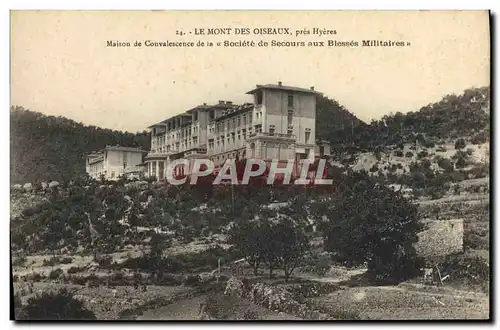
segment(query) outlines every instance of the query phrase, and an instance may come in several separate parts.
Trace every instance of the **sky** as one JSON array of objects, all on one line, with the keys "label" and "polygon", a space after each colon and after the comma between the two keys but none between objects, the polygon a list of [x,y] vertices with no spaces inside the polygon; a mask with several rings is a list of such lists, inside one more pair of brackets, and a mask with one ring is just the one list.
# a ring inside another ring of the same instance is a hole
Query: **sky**
[{"label": "sky", "polygon": [[[486,11],[223,11],[11,11],[11,104],[49,115],[62,116],[91,125],[134,132],[203,103],[216,103],[220,100],[230,100],[236,103],[251,102],[251,96],[244,94],[259,84],[275,84],[280,80],[286,85],[308,88],[312,86],[329,98],[333,98],[362,120],[369,121],[390,113],[414,111],[451,93],[459,94],[466,88],[488,86],[490,78],[489,15]],[[411,42],[409,46],[401,47],[197,47],[193,48],[153,47],[107,47],[107,41],[135,42],[154,41],[230,41],[323,41],[332,40],[347,42],[370,39]],[[251,35],[195,35],[195,29],[226,28],[249,28]],[[267,35],[253,34],[254,28],[279,28],[289,28],[292,35]],[[312,32],[313,28],[336,30],[336,35],[295,35],[297,29]]]}]

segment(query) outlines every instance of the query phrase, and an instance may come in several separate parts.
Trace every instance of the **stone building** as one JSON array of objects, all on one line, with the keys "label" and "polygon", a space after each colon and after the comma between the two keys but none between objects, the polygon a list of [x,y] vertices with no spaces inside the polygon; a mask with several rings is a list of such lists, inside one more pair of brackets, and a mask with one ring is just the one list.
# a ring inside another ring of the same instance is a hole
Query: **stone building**
[{"label": "stone building", "polygon": [[323,141],[320,146],[316,144],[315,132],[316,98],[319,93],[312,87],[308,89],[283,85],[280,81],[278,84],[259,85],[247,92],[251,97],[253,102],[236,105],[229,101],[221,101],[213,105],[203,104],[148,127],[151,131],[151,150],[145,157],[146,172],[160,180],[164,179],[166,166],[173,160],[181,159],[210,158],[218,168],[229,158],[257,158],[266,160],[277,159],[282,161],[308,159],[313,160],[318,157],[330,154],[329,144]]},{"label": "stone building", "polygon": [[136,174],[143,171],[143,157],[146,151],[136,148],[116,146],[107,146],[106,148],[90,154],[86,156],[86,171],[93,179],[100,179],[103,175],[106,180],[116,180],[123,175]]}]

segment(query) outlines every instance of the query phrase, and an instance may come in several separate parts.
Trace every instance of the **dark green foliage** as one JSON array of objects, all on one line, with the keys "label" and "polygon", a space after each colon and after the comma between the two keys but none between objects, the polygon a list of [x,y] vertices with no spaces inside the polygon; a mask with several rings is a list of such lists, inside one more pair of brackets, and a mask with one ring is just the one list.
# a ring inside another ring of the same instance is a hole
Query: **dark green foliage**
[{"label": "dark green foliage", "polygon": [[29,299],[27,304],[23,309],[25,314],[23,319],[28,320],[95,320],[96,318],[93,312],[85,308],[81,301],[73,298],[73,295],[63,288],[57,293],[44,293],[36,297]]},{"label": "dark green foliage", "polygon": [[477,144],[485,143],[489,141],[489,135],[484,132],[479,134],[478,134],[473,137],[472,136],[471,143],[476,145]]},{"label": "dark green foliage", "polygon": [[316,100],[316,134],[318,138],[332,141],[336,139],[336,134],[338,133],[349,132],[360,125],[364,124],[363,122],[336,101],[323,96],[318,96]]},{"label": "dark green foliage", "polygon": [[419,152],[417,157],[419,158],[417,159],[421,159],[427,157],[429,155],[427,150],[423,149],[425,150],[423,150],[420,152]]},{"label": "dark green foliage", "polygon": [[109,267],[111,264],[113,259],[112,256],[100,256],[95,260],[99,265],[101,267]]},{"label": "dark green foliage", "polygon": [[427,148],[431,148],[435,147],[435,143],[434,142],[430,140],[426,140],[423,144],[424,147]]},{"label": "dark green foliage", "polygon": [[376,162],[370,169],[370,172],[375,173],[373,172],[377,172],[379,170],[378,165]]},{"label": "dark green foliage", "polygon": [[404,154],[402,150],[396,150],[395,152],[395,156],[400,157],[404,157]]},{"label": "dark green foliage", "polygon": [[274,242],[273,246],[275,249],[272,253],[277,257],[278,263],[285,273],[285,280],[287,281],[297,266],[301,263],[304,256],[309,247],[309,240],[301,227],[287,219],[279,222],[271,227],[271,235],[270,239]]},{"label": "dark green foliage", "polygon": [[258,269],[263,259],[263,251],[267,232],[265,227],[259,221],[238,221],[231,230],[230,237],[230,242],[234,244],[236,248],[245,256],[246,260],[252,267],[255,275],[258,275]]},{"label": "dark green foliage", "polygon": [[43,266],[54,266],[60,264],[68,264],[72,262],[74,260],[70,257],[61,257],[63,258],[57,257],[52,257],[49,259],[44,259],[42,263]]},{"label": "dark green foliage", "polygon": [[409,151],[404,155],[408,158],[409,158],[413,157],[413,153]]},{"label": "dark green foliage", "polygon": [[247,309],[244,313],[243,318],[245,320],[260,320],[261,318],[261,317],[257,311],[251,309]]},{"label": "dark green foliage", "polygon": [[[341,120],[339,125],[341,129],[333,129],[332,121],[317,115],[317,128],[322,127],[317,132],[318,138],[330,140],[334,149],[345,150],[354,146],[364,151],[372,151],[378,146],[398,145],[402,143],[413,143],[417,141],[428,149],[434,145],[433,141],[438,141],[446,138],[477,134],[481,132],[489,132],[489,125],[490,117],[488,112],[484,110],[490,108],[490,91],[489,87],[466,89],[461,95],[447,95],[438,102],[425,106],[416,111],[403,114],[399,112],[395,114],[387,115],[378,120],[374,120],[369,124],[357,122],[351,125]],[[322,104],[318,102],[317,110],[322,109]],[[415,132],[420,132],[416,137]]]},{"label": "dark green foliage", "polygon": [[239,299],[235,296],[219,294],[210,294],[207,298],[205,305],[205,312],[211,319],[220,320],[225,320],[234,318],[237,312],[240,303]]},{"label": "dark green foliage", "polygon": [[439,158],[437,163],[438,163],[439,166],[445,170],[445,172],[449,173],[454,171],[454,165],[449,159],[445,158]]},{"label": "dark green foliage", "polygon": [[450,277],[450,282],[460,283],[468,285],[486,285],[489,281],[489,265],[487,261],[478,256],[472,256],[465,254],[459,254],[455,255],[450,255],[445,258],[445,260],[438,265],[442,276],[449,275]]},{"label": "dark green foliage", "polygon": [[328,271],[332,265],[332,261],[330,255],[320,255],[313,253],[308,253],[303,259],[303,263],[301,269],[305,271],[313,273],[320,276],[324,276]]},{"label": "dark green foliage", "polygon": [[145,132],[135,134],[99,128],[94,126],[86,126],[69,119],[62,117],[47,116],[37,112],[25,110],[21,107],[11,107],[10,120],[11,138],[10,142],[11,156],[11,165],[10,175],[12,183],[19,183],[56,180],[60,182],[66,182],[85,173],[85,155],[93,151],[101,149],[108,145],[118,145],[149,149],[150,139],[149,134]]},{"label": "dark green foliage", "polygon": [[345,184],[340,196],[336,198],[330,215],[328,225],[324,227],[325,249],[334,253],[334,258],[340,261],[345,261],[354,264],[368,262],[369,274],[379,281],[400,281],[415,275],[418,265],[413,243],[417,241],[417,234],[421,229],[417,215],[417,207],[399,193],[378,184],[365,173],[353,173],[350,178],[351,183]]},{"label": "dark green foliage", "polygon": [[27,260],[28,259],[24,256],[20,256],[18,257],[13,259],[12,262],[12,266],[24,266],[26,264]]},{"label": "dark green foliage", "polygon": [[79,267],[74,266],[70,267],[67,271],[68,274],[71,274],[81,272],[85,270],[85,268],[83,267]]},{"label": "dark green foliage", "polygon": [[62,274],[63,276],[63,270],[60,268],[59,268],[52,270],[49,274],[49,279],[54,280],[54,279],[58,279]]},{"label": "dark green foliage", "polygon": [[459,150],[465,148],[466,144],[465,140],[463,138],[459,138],[461,139],[456,140],[455,145],[455,149]]}]

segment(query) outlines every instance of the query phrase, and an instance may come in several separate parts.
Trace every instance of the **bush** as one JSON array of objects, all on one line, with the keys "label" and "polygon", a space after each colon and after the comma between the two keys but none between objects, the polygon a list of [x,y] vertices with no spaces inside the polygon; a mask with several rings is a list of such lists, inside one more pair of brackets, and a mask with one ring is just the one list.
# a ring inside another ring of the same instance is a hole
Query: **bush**
[{"label": "bush", "polygon": [[408,159],[409,158],[413,157],[414,154],[412,152],[408,151],[405,155]]},{"label": "bush", "polygon": [[22,319],[31,320],[95,320],[96,318],[93,312],[85,308],[83,302],[74,298],[73,295],[63,288],[57,293],[44,293],[36,297],[30,298],[27,305],[22,309],[25,313]]},{"label": "bush", "polygon": [[112,256],[101,256],[97,258],[96,261],[99,265],[101,267],[109,267],[112,263],[113,259]]},{"label": "bush", "polygon": [[395,152],[395,156],[400,157],[404,157],[404,154],[402,150],[396,150]]},{"label": "bush", "polygon": [[260,320],[261,318],[261,317],[258,312],[249,308],[244,312],[243,317],[244,320]]},{"label": "bush", "polygon": [[24,266],[26,264],[27,260],[28,259],[24,256],[20,256],[22,257],[18,257],[12,260],[12,266]]},{"label": "bush", "polygon": [[443,158],[439,158],[438,162],[437,162],[440,167],[447,172],[453,172],[454,170],[454,165],[449,159]]},{"label": "bush", "polygon": [[337,310],[329,314],[335,318],[335,319],[340,320],[360,320],[361,318],[358,312],[354,311],[342,310]]},{"label": "bush", "polygon": [[143,256],[132,258],[128,258],[123,262],[118,265],[123,268],[136,269],[142,270],[150,272],[159,272],[157,271],[175,273],[183,270],[183,264],[178,260],[173,258],[167,257],[168,258],[155,256],[155,255],[148,254]]},{"label": "bush", "polygon": [[426,149],[422,150],[420,153],[419,151],[417,158],[418,156],[418,160],[419,159],[429,156],[429,154],[427,150]]},{"label": "bush", "polygon": [[63,274],[63,270],[60,268],[59,268],[52,270],[49,274],[49,279],[53,279],[51,280],[57,279]]},{"label": "bush", "polygon": [[331,266],[332,262],[331,257],[328,255],[321,254],[311,253],[304,258],[304,264],[302,267],[302,271],[310,272],[320,276],[324,276],[329,270]]},{"label": "bush", "polygon": [[489,265],[487,261],[478,256],[471,256],[463,254],[448,255],[443,262],[438,265],[442,276],[450,275],[450,282],[456,282],[464,284],[482,285],[489,281]]},{"label": "bush", "polygon": [[474,153],[474,149],[470,148],[467,148],[466,152],[468,156],[470,156]]},{"label": "bush", "polygon": [[373,173],[378,171],[379,170],[378,165],[379,164],[374,164],[370,169],[369,171]]},{"label": "bush", "polygon": [[43,280],[45,277],[42,275],[36,272],[31,273],[28,277],[28,280],[35,282],[37,282]]},{"label": "bush", "polygon": [[84,271],[86,269],[83,267],[71,266],[73,267],[70,267],[67,271],[68,274],[72,274]]},{"label": "bush", "polygon": [[427,148],[431,148],[435,147],[435,143],[434,142],[430,140],[426,140],[423,144],[423,146]]},{"label": "bush", "polygon": [[52,267],[59,264],[67,264],[72,262],[73,260],[72,258],[68,257],[61,258],[59,257],[52,257],[49,259],[44,259],[42,265],[44,266],[48,266]]},{"label": "bush", "polygon": [[459,138],[461,139],[456,140],[455,145],[455,149],[458,150],[465,148],[466,144],[465,140],[463,138]]},{"label": "bush", "polygon": [[210,294],[207,298],[205,304],[205,311],[211,319],[220,320],[225,320],[229,319],[234,318],[237,312],[238,302],[239,302],[237,297],[230,295],[224,295],[219,293],[217,294]]},{"label": "bush", "polygon": [[441,146],[437,148],[436,151],[437,152],[445,152],[447,151],[446,147],[442,146]]},{"label": "bush", "polygon": [[471,139],[471,143],[476,145],[479,144],[488,142],[489,138],[487,134],[485,133],[481,133],[477,135],[476,135]]},{"label": "bush", "polygon": [[368,275],[379,282],[400,282],[418,274],[421,263],[412,244],[418,240],[417,234],[423,228],[418,219],[418,213],[417,206],[403,196],[402,192],[395,192],[385,186],[379,184],[365,173],[353,173],[343,186],[338,196],[333,202],[328,223],[324,226],[323,233],[325,250],[332,252],[336,260],[356,264],[368,263]]}]

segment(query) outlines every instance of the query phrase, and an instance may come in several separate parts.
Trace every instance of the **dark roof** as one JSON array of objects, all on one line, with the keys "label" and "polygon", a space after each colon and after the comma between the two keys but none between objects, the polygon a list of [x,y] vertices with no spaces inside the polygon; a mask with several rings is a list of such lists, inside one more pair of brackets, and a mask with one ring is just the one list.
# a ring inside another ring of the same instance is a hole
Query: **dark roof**
[{"label": "dark roof", "polygon": [[265,85],[256,85],[256,88],[246,93],[247,94],[253,94],[257,91],[261,89],[273,89],[289,91],[293,91],[306,93],[315,94],[323,94],[321,93],[311,89],[307,89],[303,88],[290,86],[280,85],[271,84],[267,84]]},{"label": "dark roof", "polygon": [[147,128],[160,127],[164,127],[167,121],[174,118],[181,117],[191,117],[191,114],[184,112],[185,113],[181,113],[168,118],[158,123],[156,123],[147,127]]}]

